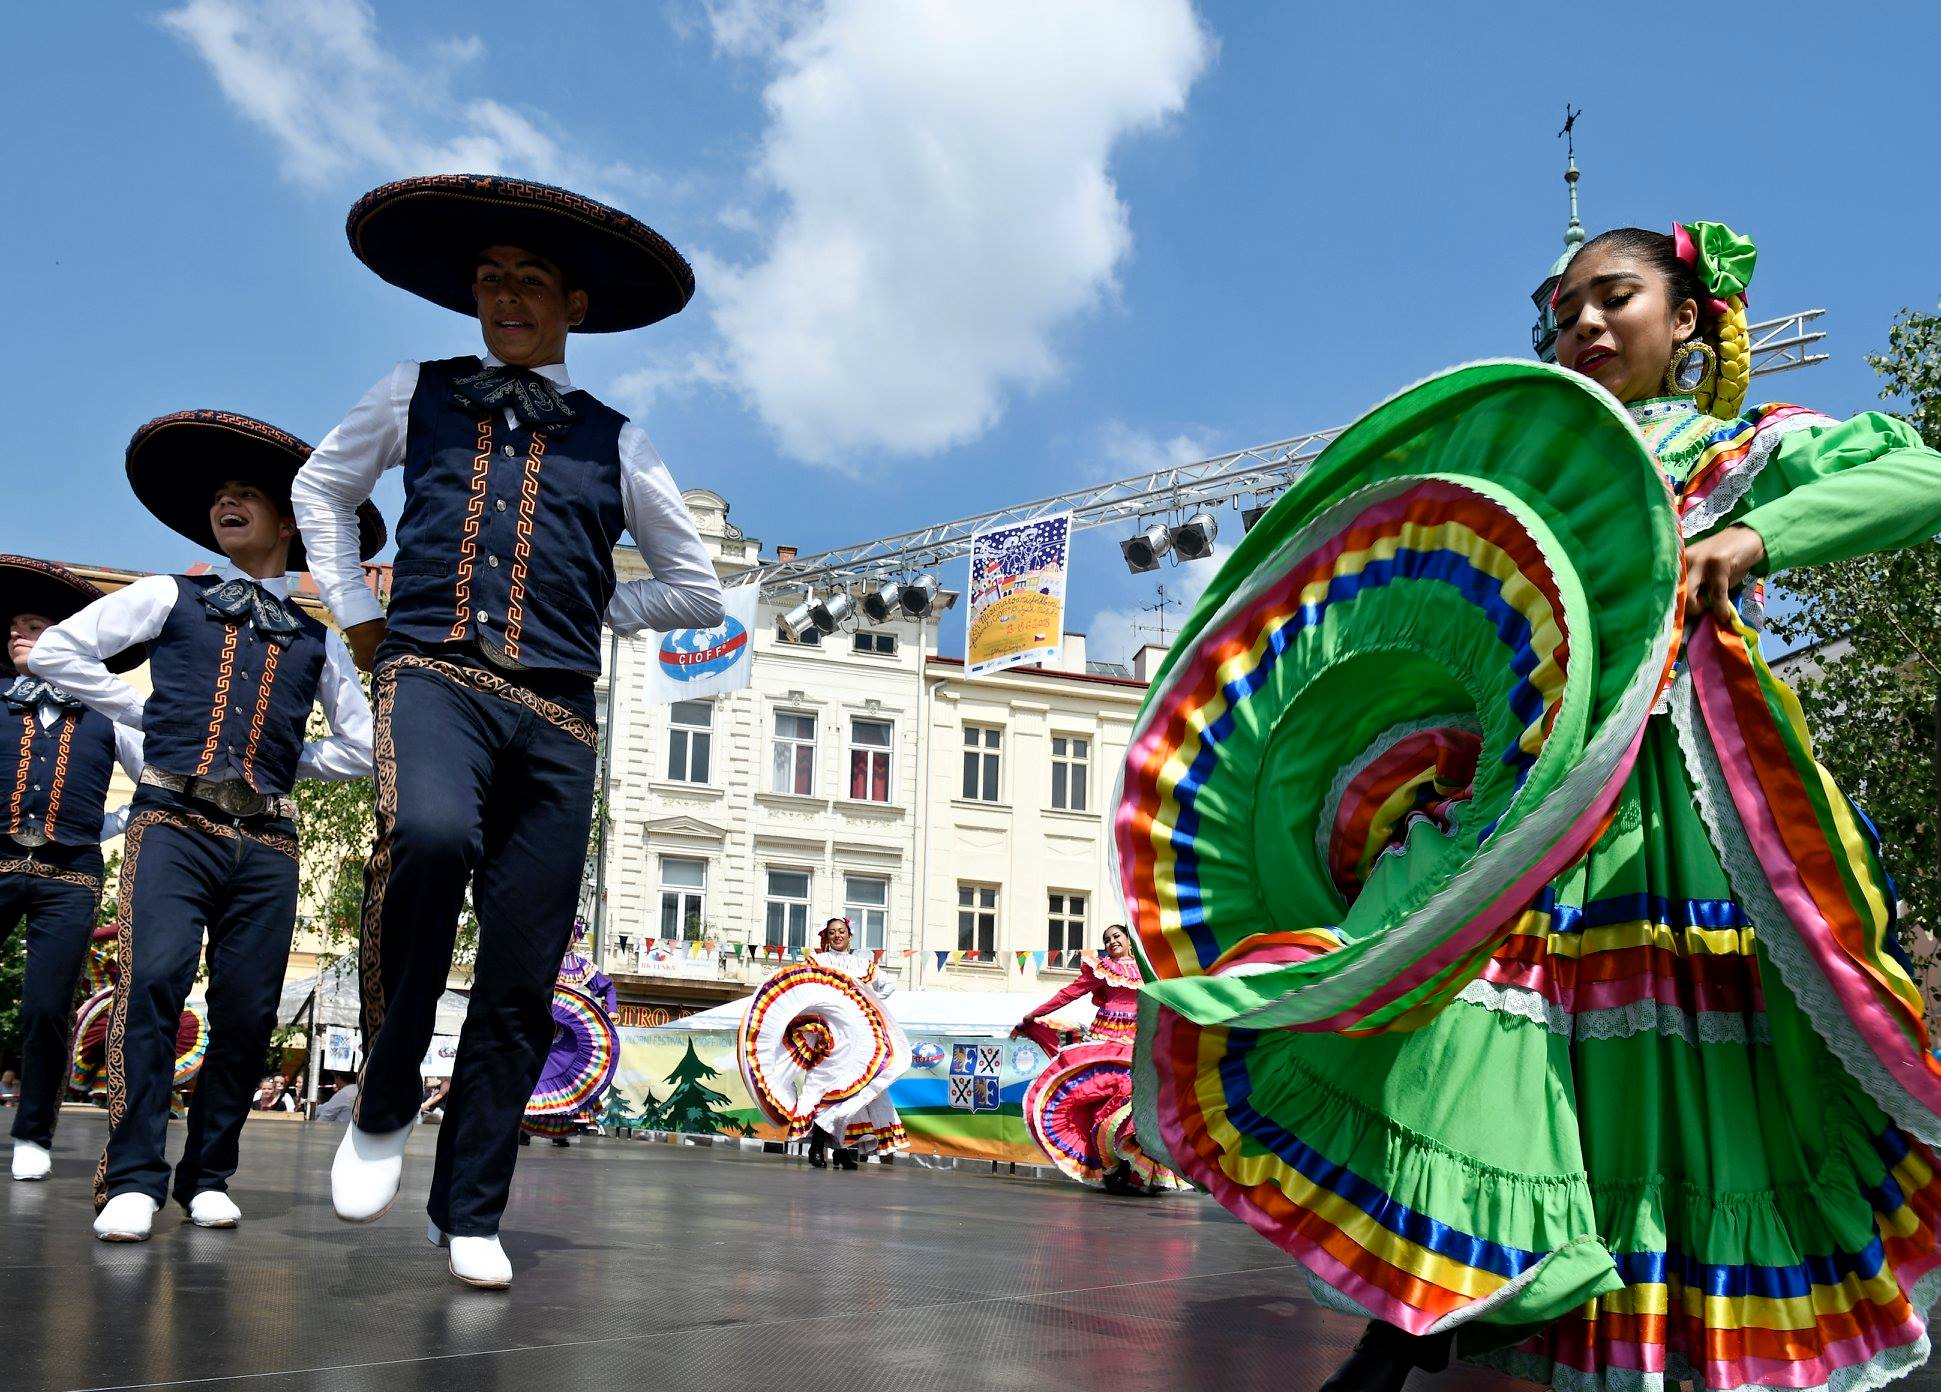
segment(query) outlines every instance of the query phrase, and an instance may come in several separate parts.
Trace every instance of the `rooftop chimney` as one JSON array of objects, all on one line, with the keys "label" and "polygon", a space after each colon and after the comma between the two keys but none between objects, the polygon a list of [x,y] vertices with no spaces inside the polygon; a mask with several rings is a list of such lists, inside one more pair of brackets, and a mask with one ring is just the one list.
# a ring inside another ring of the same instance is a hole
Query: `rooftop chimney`
[{"label": "rooftop chimney", "polygon": [[798,548],[791,545],[778,545],[775,550],[775,558],[777,562],[785,562],[795,559],[798,553]]}]

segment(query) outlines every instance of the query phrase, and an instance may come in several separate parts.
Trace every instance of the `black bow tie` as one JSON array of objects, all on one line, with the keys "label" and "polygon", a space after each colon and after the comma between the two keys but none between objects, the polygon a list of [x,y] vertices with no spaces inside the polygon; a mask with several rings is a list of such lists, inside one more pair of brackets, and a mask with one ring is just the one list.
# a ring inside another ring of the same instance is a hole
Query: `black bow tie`
[{"label": "black bow tie", "polygon": [[202,601],[210,611],[231,622],[249,621],[261,637],[281,647],[288,647],[298,636],[299,626],[295,617],[281,601],[257,584],[247,579],[237,577],[203,592]]},{"label": "black bow tie", "polygon": [[554,384],[542,375],[527,369],[501,365],[483,367],[477,374],[454,379],[452,404],[459,409],[474,413],[490,413],[509,407],[519,422],[529,430],[560,430],[577,419],[577,413]]},{"label": "black bow tie", "polygon": [[58,686],[37,677],[22,674],[16,677],[4,694],[5,703],[17,709],[28,710],[42,704],[49,704],[69,708],[81,708],[82,702]]}]

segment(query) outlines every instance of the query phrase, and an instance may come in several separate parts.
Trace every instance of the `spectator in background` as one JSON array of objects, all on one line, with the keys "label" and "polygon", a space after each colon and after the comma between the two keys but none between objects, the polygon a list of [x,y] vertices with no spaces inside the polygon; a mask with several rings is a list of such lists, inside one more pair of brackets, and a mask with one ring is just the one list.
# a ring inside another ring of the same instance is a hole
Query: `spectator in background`
[{"label": "spectator in background", "polygon": [[0,1105],[16,1105],[20,1094],[20,1084],[16,1073],[12,1069],[0,1073]]}]

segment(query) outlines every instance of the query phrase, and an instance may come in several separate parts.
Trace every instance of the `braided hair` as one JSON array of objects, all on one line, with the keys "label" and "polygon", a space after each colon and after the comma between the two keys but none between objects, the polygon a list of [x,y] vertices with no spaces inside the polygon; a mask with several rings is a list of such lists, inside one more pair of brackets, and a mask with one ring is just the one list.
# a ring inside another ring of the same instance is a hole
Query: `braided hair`
[{"label": "braided hair", "polygon": [[1707,309],[1713,298],[1694,267],[1678,257],[1672,235],[1635,227],[1614,228],[1590,239],[1579,254],[1600,247],[1633,257],[1657,273],[1665,284],[1670,305],[1676,306],[1689,298],[1699,307],[1699,324],[1695,334],[1714,348],[1717,355],[1717,369],[1694,397],[1697,406],[1711,416],[1727,420],[1742,412],[1750,382],[1751,354],[1744,295],[1734,295],[1725,301],[1726,311],[1722,316]]}]

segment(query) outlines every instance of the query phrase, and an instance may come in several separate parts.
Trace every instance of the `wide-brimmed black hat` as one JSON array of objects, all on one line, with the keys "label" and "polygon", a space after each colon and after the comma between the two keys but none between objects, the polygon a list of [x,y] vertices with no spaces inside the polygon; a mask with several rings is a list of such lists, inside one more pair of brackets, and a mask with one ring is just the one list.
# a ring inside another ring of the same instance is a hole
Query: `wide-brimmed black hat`
[{"label": "wide-brimmed black hat", "polygon": [[354,254],[382,278],[444,307],[470,315],[477,312],[472,289],[479,252],[494,245],[515,246],[541,254],[558,265],[573,287],[587,292],[589,307],[579,332],[615,332],[644,327],[681,311],[695,292],[694,274],[684,257],[658,233],[630,215],[564,189],[524,180],[485,175],[441,175],[406,179],[381,186],[361,198],[350,212],[346,230]]},{"label": "wide-brimmed black hat", "polygon": [[[311,446],[270,424],[238,413],[199,409],[175,412],[149,421],[135,432],[126,450],[126,473],[134,492],[147,509],[167,526],[207,549],[221,553],[208,516],[217,489],[231,479],[253,482],[286,506],[295,474],[311,453]],[[368,499],[359,506],[359,555],[366,561],[383,547],[387,536],[384,519]],[[300,535],[291,544],[287,567],[292,571],[307,569],[307,558]]]},{"label": "wide-brimmed black hat", "polygon": [[[14,616],[24,613],[39,614],[58,624],[103,596],[103,591],[91,582],[57,563],[18,555],[0,554],[0,626],[10,622]],[[137,644],[107,660],[105,665],[113,672],[126,672],[148,660],[147,644]],[[17,675],[5,643],[0,643],[0,675]]]}]

